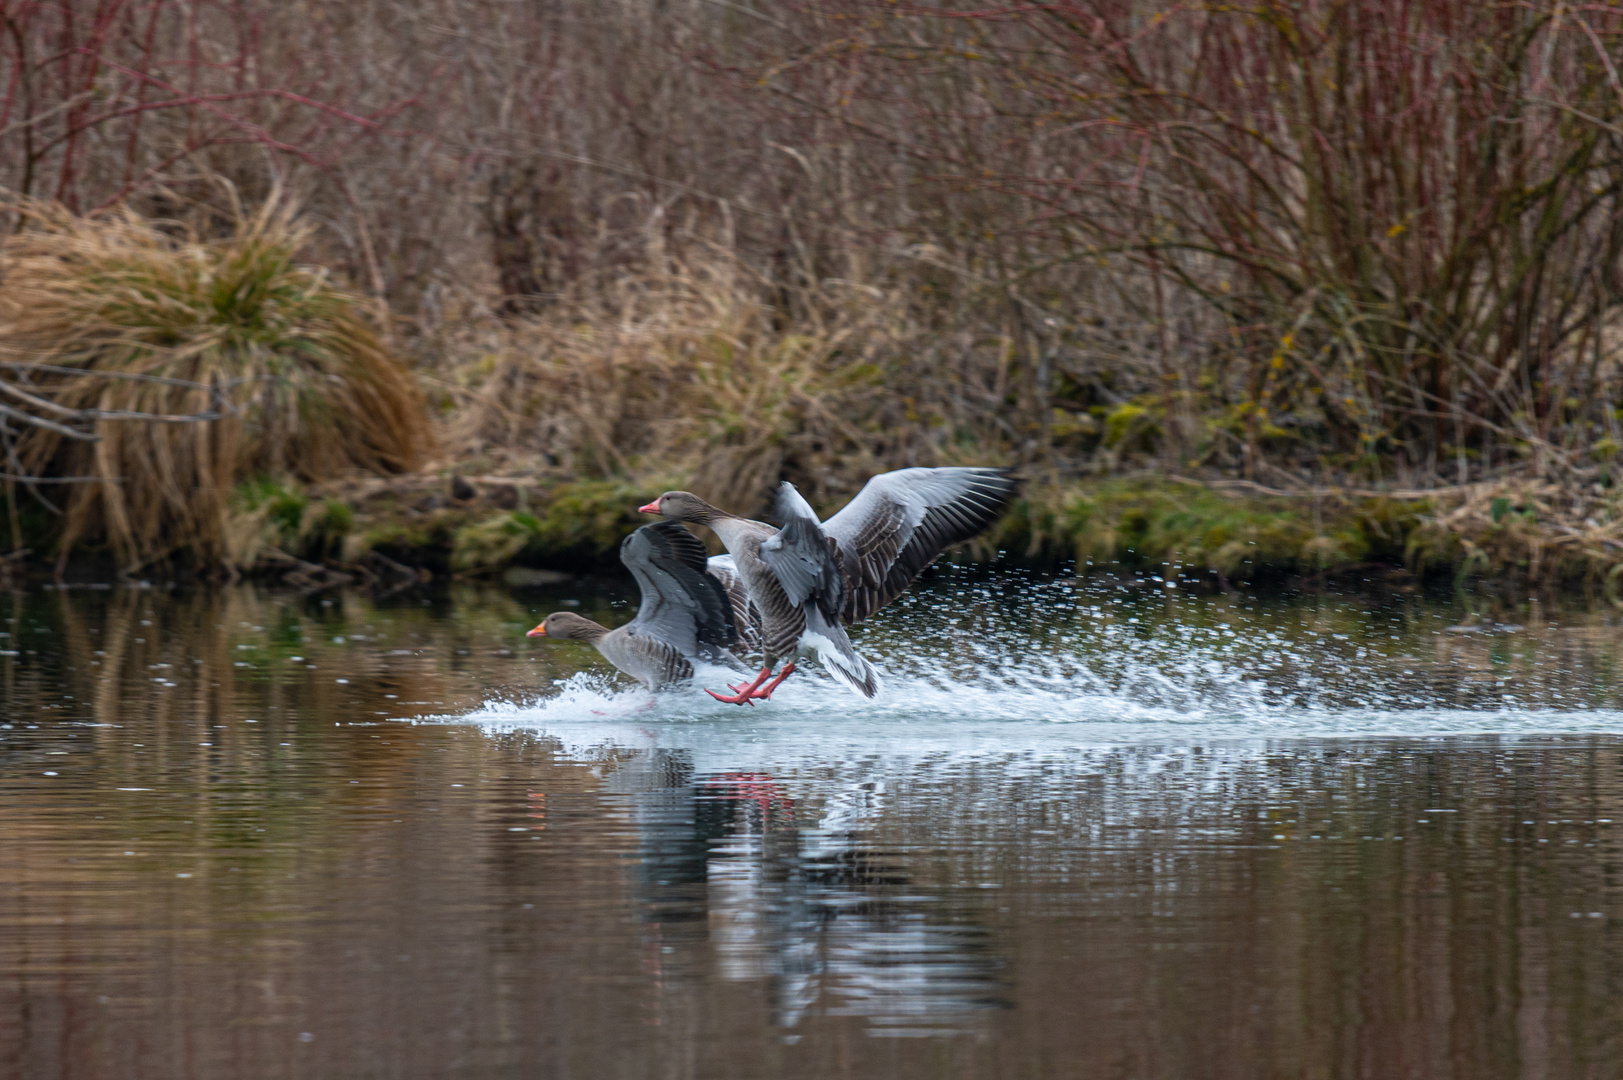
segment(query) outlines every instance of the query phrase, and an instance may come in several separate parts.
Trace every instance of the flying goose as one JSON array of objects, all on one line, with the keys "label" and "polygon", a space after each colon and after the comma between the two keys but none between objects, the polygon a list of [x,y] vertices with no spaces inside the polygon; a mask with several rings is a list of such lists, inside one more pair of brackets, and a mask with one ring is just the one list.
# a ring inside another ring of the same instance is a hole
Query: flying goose
[{"label": "flying goose", "polygon": [[[721,578],[712,574],[703,542],[675,521],[663,521],[641,527],[621,542],[620,559],[636,579],[642,596],[635,619],[612,630],[572,612],[554,612],[526,635],[532,637],[566,638],[588,642],[618,669],[656,691],[693,677],[692,660],[696,658],[748,671],[729,650],[739,642],[741,628],[747,629],[748,599],[743,597],[743,614]],[[728,573],[729,564],[719,568]]]},{"label": "flying goose", "polygon": [[[835,678],[869,699],[879,691],[878,673],[852,646],[843,625],[864,620],[900,594],[942,551],[983,531],[1003,514],[1018,492],[1019,482],[1005,470],[993,468],[911,468],[874,476],[845,508],[824,523],[788,481],[780,484],[776,507],[782,528],[728,514],[686,491],[669,491],[638,511],[711,528],[726,547],[759,617],[765,666],[752,682],[735,687],[731,698],[706,690],[718,700],[736,704],[767,698],[794,669],[794,658],[801,647],[813,649]],[[768,683],[779,658],[790,662]]]}]

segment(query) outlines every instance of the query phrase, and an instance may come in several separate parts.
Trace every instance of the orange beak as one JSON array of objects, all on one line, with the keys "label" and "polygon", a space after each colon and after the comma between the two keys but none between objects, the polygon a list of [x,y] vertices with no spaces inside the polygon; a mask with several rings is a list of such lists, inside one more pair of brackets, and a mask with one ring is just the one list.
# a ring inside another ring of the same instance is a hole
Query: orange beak
[{"label": "orange beak", "polygon": [[650,514],[660,514],[659,500],[655,500],[638,508],[638,512]]},{"label": "orange beak", "polygon": [[536,637],[543,637],[547,636],[544,625],[539,625],[527,632],[526,636],[531,638]]}]

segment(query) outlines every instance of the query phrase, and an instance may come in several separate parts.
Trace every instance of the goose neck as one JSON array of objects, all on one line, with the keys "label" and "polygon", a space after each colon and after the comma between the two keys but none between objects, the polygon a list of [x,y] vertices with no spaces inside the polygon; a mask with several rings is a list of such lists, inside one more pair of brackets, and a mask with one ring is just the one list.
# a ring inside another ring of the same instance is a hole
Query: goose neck
[{"label": "goose neck", "polygon": [[571,636],[577,640],[595,644],[600,641],[612,631],[592,620],[582,619],[582,625],[576,628]]}]

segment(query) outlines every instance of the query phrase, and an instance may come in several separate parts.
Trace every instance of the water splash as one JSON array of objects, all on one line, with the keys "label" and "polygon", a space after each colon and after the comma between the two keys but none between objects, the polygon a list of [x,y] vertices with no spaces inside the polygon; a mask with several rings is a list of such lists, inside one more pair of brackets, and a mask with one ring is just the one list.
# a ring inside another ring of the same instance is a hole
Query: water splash
[{"label": "water splash", "polygon": [[[884,671],[885,691],[872,702],[853,695],[807,663],[768,703],[742,708],[715,702],[693,686],[652,695],[623,681],[578,675],[522,700],[492,700],[472,713],[441,718],[544,742],[556,758],[574,758],[601,776],[604,790],[635,839],[629,872],[640,918],[662,953],[688,957],[723,980],[759,983],[775,1024],[794,1039],[810,1015],[866,1017],[868,1035],[894,1037],[984,1032],[1011,999],[998,918],[989,916],[1015,868],[1046,879],[1059,895],[1099,895],[1078,885],[1093,861],[1156,868],[1156,912],[1164,917],[1191,901],[1176,888],[1179,863],[1144,852],[1245,852],[1351,838],[1372,848],[1403,844],[1418,814],[1455,811],[1435,793],[1433,756],[1473,745],[1537,756],[1550,735],[1623,731],[1609,667],[1613,636],[1600,624],[1530,630],[1488,623],[1465,630],[1454,613],[1413,606],[1394,613],[1358,601],[1255,605],[1225,598],[1178,598],[1019,578],[997,583],[952,580],[906,598],[856,634],[859,646]],[[1349,813],[1324,792],[1385,792],[1394,767],[1442,811]],[[940,845],[925,839],[932,874],[917,873],[919,837],[953,837],[953,858],[939,858]],[[1474,792],[1497,768],[1474,778],[1444,770],[1459,791]],[[698,684],[719,687],[727,672],[701,672]]]},{"label": "water splash", "polygon": [[1360,599],[1315,597],[1259,602],[1221,597],[1168,597],[1159,592],[1013,574],[989,580],[949,574],[931,587],[906,596],[855,634],[859,646],[883,671],[886,689],[872,702],[853,696],[807,661],[770,701],[746,708],[717,703],[698,689],[737,680],[725,669],[701,671],[694,685],[652,695],[617,678],[580,673],[531,698],[491,700],[474,712],[439,719],[551,733],[568,744],[725,746],[733,759],[742,745],[819,755],[1033,746],[1326,737],[1623,732],[1623,702],[1609,668],[1611,634],[1595,635],[1593,626],[1454,625],[1458,614],[1435,606],[1383,606]]}]

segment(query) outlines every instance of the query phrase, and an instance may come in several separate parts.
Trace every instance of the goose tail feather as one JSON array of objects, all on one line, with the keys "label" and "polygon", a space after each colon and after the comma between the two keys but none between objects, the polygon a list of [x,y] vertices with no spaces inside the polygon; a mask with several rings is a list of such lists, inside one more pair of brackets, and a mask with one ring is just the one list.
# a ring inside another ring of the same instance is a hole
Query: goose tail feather
[{"label": "goose tail feather", "polygon": [[879,692],[881,681],[877,670],[856,651],[843,628],[838,623],[828,619],[813,605],[806,608],[807,622],[803,643],[816,650],[821,663],[835,678],[854,692],[871,699]]}]

